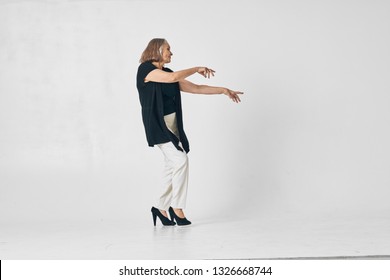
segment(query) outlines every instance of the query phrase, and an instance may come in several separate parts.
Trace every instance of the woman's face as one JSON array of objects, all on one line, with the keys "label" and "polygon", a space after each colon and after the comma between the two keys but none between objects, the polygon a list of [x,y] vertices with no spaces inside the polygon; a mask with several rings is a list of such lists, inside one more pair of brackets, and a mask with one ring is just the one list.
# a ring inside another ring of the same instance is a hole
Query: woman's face
[{"label": "woman's face", "polygon": [[167,43],[162,45],[162,61],[163,63],[167,63],[171,62],[171,57],[173,54],[170,50],[170,45]]}]

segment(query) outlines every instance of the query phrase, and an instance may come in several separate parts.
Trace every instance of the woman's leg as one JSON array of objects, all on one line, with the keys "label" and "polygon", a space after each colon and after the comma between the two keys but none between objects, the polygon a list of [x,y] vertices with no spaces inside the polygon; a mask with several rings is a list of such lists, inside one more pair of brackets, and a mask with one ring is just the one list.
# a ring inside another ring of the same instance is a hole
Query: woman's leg
[{"label": "woman's leg", "polygon": [[[164,169],[162,175],[162,183],[160,191],[160,195],[157,202],[157,208],[164,211],[164,212],[167,211],[171,203],[172,197],[172,176],[173,168],[172,164],[165,154],[164,151],[165,163]],[[163,149],[161,146],[166,144],[160,144],[159,147],[163,152]]]},{"label": "woman's leg", "polygon": [[158,202],[158,208],[162,210],[168,210],[169,206],[182,209],[186,207],[186,202],[188,183],[189,168],[188,165],[188,158],[186,153],[178,150],[176,148],[171,142],[167,142],[169,143],[159,144],[158,146],[164,154],[165,160],[165,166],[163,176],[163,185],[161,195]]}]

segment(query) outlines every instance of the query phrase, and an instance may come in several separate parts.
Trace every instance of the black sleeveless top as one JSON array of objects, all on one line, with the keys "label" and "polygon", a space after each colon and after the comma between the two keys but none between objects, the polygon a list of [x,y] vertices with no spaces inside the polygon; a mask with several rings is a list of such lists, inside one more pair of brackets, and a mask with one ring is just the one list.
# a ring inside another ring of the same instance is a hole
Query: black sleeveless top
[{"label": "black sleeveless top", "polygon": [[[176,110],[175,101],[175,97],[180,91],[179,83],[177,82],[175,83],[161,83],[161,87],[163,95],[163,103],[164,115],[167,115],[175,112]],[[168,68],[164,68],[161,70],[168,72],[173,72]]]},{"label": "black sleeveless top", "polygon": [[[164,115],[176,112],[177,125],[180,141],[184,149],[188,154],[189,150],[189,143],[183,128],[180,86],[178,82],[174,83],[145,82],[145,77],[153,70],[158,68],[151,62],[145,62],[139,65],[137,73],[137,87],[142,110],[142,115],[146,136],[149,146],[153,146],[156,144],[166,143],[171,141],[177,149],[182,151],[182,149],[179,145],[179,140],[167,127],[164,120]],[[163,71],[169,72],[173,72],[170,68],[163,68]]]}]

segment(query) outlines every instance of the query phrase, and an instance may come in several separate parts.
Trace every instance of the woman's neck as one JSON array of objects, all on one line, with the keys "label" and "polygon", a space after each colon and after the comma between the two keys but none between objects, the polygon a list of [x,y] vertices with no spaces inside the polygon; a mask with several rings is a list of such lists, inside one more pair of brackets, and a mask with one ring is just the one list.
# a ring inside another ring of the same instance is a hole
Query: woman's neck
[{"label": "woman's neck", "polygon": [[151,63],[157,67],[157,68],[162,69],[164,65],[164,63],[160,62],[153,62]]}]

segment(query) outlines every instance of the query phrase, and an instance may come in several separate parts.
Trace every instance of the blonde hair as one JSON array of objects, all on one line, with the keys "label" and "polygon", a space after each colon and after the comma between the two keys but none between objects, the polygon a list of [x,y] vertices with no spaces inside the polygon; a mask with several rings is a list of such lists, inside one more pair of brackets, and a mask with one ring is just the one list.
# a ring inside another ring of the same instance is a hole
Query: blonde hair
[{"label": "blonde hair", "polygon": [[163,61],[162,60],[162,46],[167,43],[166,39],[162,38],[153,38],[148,44],[146,48],[143,52],[140,59],[140,63],[143,63],[148,61],[157,62]]}]

